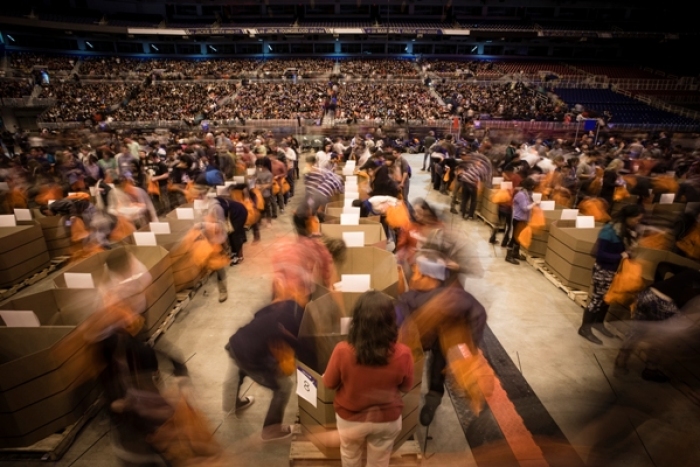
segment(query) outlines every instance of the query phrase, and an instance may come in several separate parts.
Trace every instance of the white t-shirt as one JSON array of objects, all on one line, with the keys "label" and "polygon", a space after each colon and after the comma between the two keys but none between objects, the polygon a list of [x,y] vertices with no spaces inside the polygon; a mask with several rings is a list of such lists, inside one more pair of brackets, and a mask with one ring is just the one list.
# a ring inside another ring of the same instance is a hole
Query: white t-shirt
[{"label": "white t-shirt", "polygon": [[316,153],[317,163],[317,167],[322,168],[329,168],[330,164],[330,154],[326,153],[322,150],[321,150]]}]

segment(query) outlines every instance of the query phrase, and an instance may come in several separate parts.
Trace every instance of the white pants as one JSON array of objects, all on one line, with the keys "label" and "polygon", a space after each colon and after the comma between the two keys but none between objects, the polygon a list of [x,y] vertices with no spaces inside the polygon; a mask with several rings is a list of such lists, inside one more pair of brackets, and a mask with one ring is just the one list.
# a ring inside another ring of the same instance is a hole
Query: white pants
[{"label": "white pants", "polygon": [[367,441],[367,467],[385,467],[389,465],[390,459],[394,442],[402,428],[402,421],[401,417],[394,421],[381,423],[346,421],[336,414],[337,427],[340,439],[340,446],[342,467],[361,467],[362,461],[363,444]]}]

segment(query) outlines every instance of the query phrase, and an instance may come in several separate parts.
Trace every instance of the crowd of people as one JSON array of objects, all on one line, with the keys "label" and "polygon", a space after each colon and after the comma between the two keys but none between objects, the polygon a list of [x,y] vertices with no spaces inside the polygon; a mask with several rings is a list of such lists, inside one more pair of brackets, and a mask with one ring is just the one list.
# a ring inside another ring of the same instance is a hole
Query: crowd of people
[{"label": "crowd of people", "polygon": [[336,118],[349,123],[354,123],[361,121],[380,122],[390,120],[402,123],[411,120],[419,120],[423,122],[436,118],[440,115],[438,101],[430,92],[430,88],[421,84],[384,84],[356,83],[352,82],[339,87]]},{"label": "crowd of people", "polygon": [[11,52],[7,54],[10,68],[22,70],[30,70],[35,66],[40,66],[43,68],[51,70],[72,70],[79,59],[75,56],[63,55],[47,55],[28,52]]},{"label": "crowd of people", "polygon": [[305,82],[296,84],[288,83],[253,83],[239,89],[237,95],[230,102],[225,110],[230,116],[245,120],[285,119],[305,118],[318,119],[322,114],[323,101],[329,96],[328,85],[324,82]]},{"label": "crowd of people", "polygon": [[430,73],[434,73],[441,77],[457,77],[482,78],[493,78],[501,76],[503,73],[495,66],[494,62],[482,61],[455,61],[435,59],[426,59],[419,62],[425,72]]},{"label": "crowd of people", "polygon": [[2,79],[0,82],[0,98],[20,98],[31,95],[34,88],[34,83],[24,79]]},{"label": "crowd of people", "polygon": [[390,76],[394,78],[417,78],[419,73],[414,61],[403,59],[357,59],[352,58],[339,61],[341,73],[361,77],[366,77],[380,79]]},{"label": "crowd of people", "polygon": [[435,84],[434,88],[442,97],[447,107],[449,114],[461,117],[464,121],[497,119],[508,120],[572,122],[573,117],[563,103],[556,104],[549,99],[521,83],[510,83],[482,84],[451,82]]},{"label": "crowd of people", "polygon": [[260,71],[266,74],[279,75],[290,69],[294,69],[298,71],[298,75],[302,75],[310,73],[330,73],[333,69],[335,62],[333,59],[310,58],[302,59],[291,58],[289,59],[269,59],[264,61]]},{"label": "crowd of people", "polygon": [[136,85],[120,82],[80,83],[72,81],[65,82],[55,82],[49,85],[43,86],[39,98],[55,99],[55,104],[44,112],[41,117],[44,122],[96,122],[104,119],[106,114],[110,113],[113,107],[121,104],[129,95]]}]

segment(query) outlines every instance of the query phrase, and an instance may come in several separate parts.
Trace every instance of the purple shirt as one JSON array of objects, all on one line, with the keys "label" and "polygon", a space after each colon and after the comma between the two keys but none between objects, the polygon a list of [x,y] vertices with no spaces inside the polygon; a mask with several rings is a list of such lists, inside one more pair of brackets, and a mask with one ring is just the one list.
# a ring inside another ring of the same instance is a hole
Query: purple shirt
[{"label": "purple shirt", "polygon": [[532,202],[531,196],[524,190],[519,190],[514,197],[513,202],[513,219],[520,221],[529,221],[530,215],[530,210],[529,206]]}]

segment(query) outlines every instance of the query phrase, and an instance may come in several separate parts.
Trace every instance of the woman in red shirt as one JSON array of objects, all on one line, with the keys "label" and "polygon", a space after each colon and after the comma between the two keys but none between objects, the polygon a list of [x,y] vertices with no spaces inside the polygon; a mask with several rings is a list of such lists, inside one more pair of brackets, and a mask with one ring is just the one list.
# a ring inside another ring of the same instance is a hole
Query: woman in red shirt
[{"label": "woman in red shirt", "polygon": [[371,291],[362,295],[355,306],[347,342],[341,342],[334,349],[322,380],[326,387],[336,390],[334,405],[340,441],[341,458],[343,467],[360,467],[362,460],[362,446],[367,442],[367,467],[388,467],[394,441],[402,429],[401,415],[403,407],[401,392],[408,392],[413,384],[413,361],[410,349],[406,346],[396,342],[398,333],[392,299],[383,293]]}]

